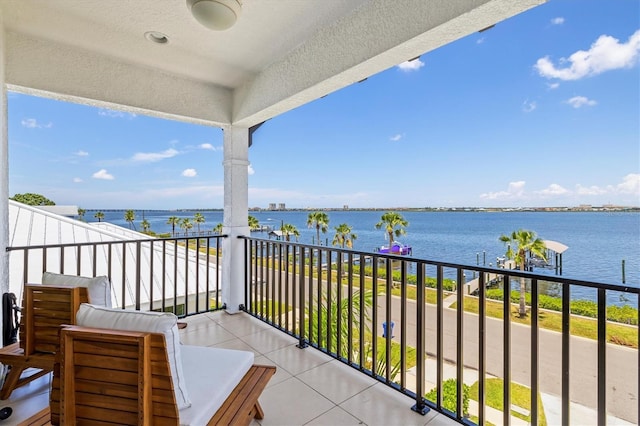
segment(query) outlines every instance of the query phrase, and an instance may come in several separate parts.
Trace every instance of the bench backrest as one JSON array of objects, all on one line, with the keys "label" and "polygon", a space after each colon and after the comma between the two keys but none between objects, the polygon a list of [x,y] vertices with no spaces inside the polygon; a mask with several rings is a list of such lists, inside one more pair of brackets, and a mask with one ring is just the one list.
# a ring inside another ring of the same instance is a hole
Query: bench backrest
[{"label": "bench backrest", "polygon": [[26,356],[36,353],[56,353],[59,344],[58,335],[60,324],[75,324],[76,314],[81,303],[88,303],[87,288],[55,285],[25,284],[21,321],[19,331],[19,340]]},{"label": "bench backrest", "polygon": [[164,335],[157,333],[124,331],[72,326],[60,330],[60,348],[54,373],[50,404],[52,424],[67,424],[113,422],[123,425],[179,425],[179,417],[170,370]]}]

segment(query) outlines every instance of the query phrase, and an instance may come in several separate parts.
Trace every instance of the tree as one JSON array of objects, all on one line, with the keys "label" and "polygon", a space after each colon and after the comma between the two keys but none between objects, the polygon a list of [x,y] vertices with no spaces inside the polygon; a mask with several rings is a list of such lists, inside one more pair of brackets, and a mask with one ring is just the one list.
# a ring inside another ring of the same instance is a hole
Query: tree
[{"label": "tree", "polygon": [[222,223],[218,223],[213,229],[213,232],[219,234],[219,235],[222,234],[223,230],[223,225]]},{"label": "tree", "polygon": [[80,220],[84,221],[84,216],[86,212],[86,209],[78,208],[78,212],[79,220]]},{"label": "tree", "polygon": [[290,240],[290,235],[294,235],[297,239],[298,238],[300,234],[297,228],[294,225],[287,223],[286,224],[282,224],[281,229],[282,233],[285,238],[285,239],[288,243]]},{"label": "tree", "polygon": [[134,210],[126,210],[124,216],[125,221],[129,223],[130,229],[135,229],[134,220],[135,222],[135,214]]},{"label": "tree", "polygon": [[329,219],[328,215],[326,213],[319,211],[309,213],[308,217],[307,224],[309,228],[316,227],[317,239],[316,244],[321,245],[320,232],[326,233],[328,229]]},{"label": "tree", "polygon": [[[528,256],[536,256],[541,258],[546,261],[546,247],[544,241],[536,236],[535,232],[521,229],[513,232],[510,236],[506,235],[500,236],[499,240],[508,246],[505,255],[508,259],[513,260],[521,271],[525,270],[527,260]],[[520,289],[519,312],[520,317],[526,317],[525,295],[526,291],[526,282],[525,278],[520,278]],[[504,298],[509,298],[510,289],[504,289],[505,294]],[[511,248],[513,243],[516,247],[515,249]]]},{"label": "tree", "polygon": [[51,206],[55,205],[55,203],[42,195],[33,193],[26,193],[22,194],[16,194],[10,199],[27,205],[36,206]]},{"label": "tree", "polygon": [[392,244],[394,240],[394,235],[397,237],[406,234],[406,230],[404,228],[409,225],[408,221],[403,218],[403,216],[396,212],[391,211],[384,213],[381,217],[381,221],[376,224],[374,228],[379,229],[384,228],[389,242],[389,250],[391,251]]},{"label": "tree", "polygon": [[168,218],[167,224],[170,224],[172,227],[172,236],[175,237],[175,227],[180,224],[180,218],[179,218],[175,216],[172,216]]},{"label": "tree", "polygon": [[149,231],[151,227],[151,226],[148,220],[144,219],[141,223],[142,229],[144,233],[150,232]]},{"label": "tree", "polygon": [[249,215],[248,218],[248,225],[250,229],[250,231],[255,231],[260,229],[260,225],[258,219],[255,217],[251,215]]},{"label": "tree", "polygon": [[352,227],[345,223],[335,226],[336,233],[332,242],[332,245],[339,245],[344,249],[345,245],[349,248],[352,248],[353,244],[353,240],[357,238],[356,234],[352,233]]},{"label": "tree", "polygon": [[194,222],[196,223],[198,232],[198,236],[200,233],[200,225],[201,223],[205,223],[205,217],[200,213],[195,213],[194,216]]},{"label": "tree", "polygon": [[97,218],[100,223],[103,219],[104,219],[105,215],[102,211],[98,211],[98,212],[94,214],[94,218]]},{"label": "tree", "polygon": [[189,231],[193,226],[190,219],[188,218],[183,218],[180,222],[180,226],[183,230],[184,228],[185,236],[188,236],[188,233]]}]

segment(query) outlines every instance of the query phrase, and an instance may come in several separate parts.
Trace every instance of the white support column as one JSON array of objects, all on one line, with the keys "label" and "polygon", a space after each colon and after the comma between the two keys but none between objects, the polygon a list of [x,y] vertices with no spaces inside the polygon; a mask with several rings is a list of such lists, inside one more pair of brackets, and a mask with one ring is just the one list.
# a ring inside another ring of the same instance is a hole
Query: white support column
[{"label": "white support column", "polygon": [[240,309],[240,305],[244,304],[245,292],[244,258],[245,260],[244,243],[238,236],[249,236],[248,217],[248,153],[249,129],[231,126],[227,126],[223,128],[224,134],[224,202],[223,233],[229,236],[222,241],[222,299],[228,313],[237,313]]},{"label": "white support column", "polygon": [[[7,101],[5,74],[5,32],[2,13],[0,10],[0,295],[9,291],[9,257],[6,249],[9,244],[9,227],[8,223],[9,219],[8,208],[9,187],[8,178],[8,124]],[[2,323],[0,320],[0,336],[2,336]],[[0,319],[2,314],[1,302],[0,304]]]}]

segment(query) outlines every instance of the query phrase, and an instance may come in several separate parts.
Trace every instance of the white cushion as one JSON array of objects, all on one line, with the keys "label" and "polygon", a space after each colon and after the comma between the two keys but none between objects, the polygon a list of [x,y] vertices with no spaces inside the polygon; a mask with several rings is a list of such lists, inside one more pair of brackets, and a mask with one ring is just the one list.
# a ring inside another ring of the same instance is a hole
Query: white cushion
[{"label": "white cushion", "polygon": [[177,317],[172,313],[114,309],[100,307],[89,304],[81,304],[76,317],[77,325],[89,327],[119,330],[161,333],[165,335],[166,346],[178,409],[189,407],[191,403],[188,392],[183,367],[179,335],[177,324]]},{"label": "white cushion", "polygon": [[49,285],[66,285],[76,287],[86,287],[88,292],[89,302],[94,305],[103,306],[112,308],[111,285],[107,276],[100,276],[93,278],[71,275],[67,275],[48,272],[44,272],[42,278],[42,284]]},{"label": "white cushion", "polygon": [[188,391],[191,396],[192,407],[179,410],[180,425],[191,426],[205,425],[222,405],[229,395],[253,365],[254,359],[253,352],[197,346],[182,345],[182,357],[184,370]]}]

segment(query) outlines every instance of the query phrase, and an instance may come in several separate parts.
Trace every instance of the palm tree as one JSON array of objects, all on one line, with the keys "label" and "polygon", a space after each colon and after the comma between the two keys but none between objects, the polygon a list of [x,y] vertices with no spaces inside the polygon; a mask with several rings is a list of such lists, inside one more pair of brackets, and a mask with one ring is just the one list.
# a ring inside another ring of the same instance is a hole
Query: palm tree
[{"label": "palm tree", "polygon": [[148,220],[144,219],[141,223],[142,229],[144,233],[148,233],[150,229],[151,226]]},{"label": "palm tree", "polygon": [[248,225],[250,229],[250,231],[255,231],[260,229],[260,225],[258,219],[255,217],[251,215],[249,215],[248,218]]},{"label": "palm tree", "polygon": [[318,211],[309,213],[308,217],[307,224],[309,228],[315,227],[317,235],[317,240],[316,244],[321,245],[320,232],[326,233],[328,229],[329,219],[328,215],[323,212]]},{"label": "palm tree", "polygon": [[396,212],[390,211],[385,213],[381,217],[381,221],[376,224],[375,227],[376,229],[380,229],[384,227],[389,243],[389,247],[390,253],[393,243],[394,239],[394,235],[397,237],[406,234],[406,230],[404,228],[408,226],[408,221],[403,218],[403,216]]},{"label": "palm tree", "polygon": [[83,221],[84,219],[84,214],[86,213],[86,209],[78,208],[78,212],[79,220]]},{"label": "palm tree", "polygon": [[298,238],[300,234],[298,230],[294,225],[288,223],[286,224],[282,224],[281,229],[282,233],[285,238],[285,239],[288,243],[290,240],[290,235],[294,235],[297,239]]},{"label": "palm tree", "polygon": [[[511,236],[505,235],[500,236],[499,240],[507,245],[507,251],[505,255],[509,260],[514,260],[520,270],[524,271],[526,266],[527,256],[536,256],[541,258],[546,261],[546,247],[544,241],[536,236],[535,232],[521,229],[512,232]],[[526,317],[525,295],[526,291],[526,283],[525,278],[520,278],[520,289],[519,312],[520,317]],[[504,289],[505,294],[504,298],[510,298],[510,289]],[[514,251],[511,244],[517,245]]]},{"label": "palm tree", "polygon": [[94,214],[94,217],[98,219],[99,223],[100,222],[104,219],[105,215],[102,211],[98,211],[98,212]]},{"label": "palm tree", "polygon": [[196,223],[198,232],[198,235],[200,235],[200,225],[201,223],[205,223],[205,217],[200,213],[195,213],[194,216],[194,222]]},{"label": "palm tree", "polygon": [[125,221],[129,223],[130,229],[135,229],[134,220],[135,222],[135,214],[134,210],[126,210],[124,216]]},{"label": "palm tree", "polygon": [[188,233],[189,231],[193,226],[190,219],[188,218],[183,218],[180,222],[180,226],[183,230],[184,228],[185,236],[188,236]]},{"label": "palm tree", "polygon": [[218,223],[213,229],[213,233],[222,234],[223,230],[223,225],[222,223]]},{"label": "palm tree", "polygon": [[172,236],[175,237],[175,226],[180,224],[180,218],[179,218],[175,216],[172,216],[168,218],[167,224],[173,225],[172,226]]},{"label": "palm tree", "polygon": [[353,241],[357,238],[356,234],[352,233],[352,227],[345,223],[343,223],[336,227],[335,226],[336,233],[332,242],[332,245],[341,245],[342,249],[346,246],[351,249],[353,245]]}]

